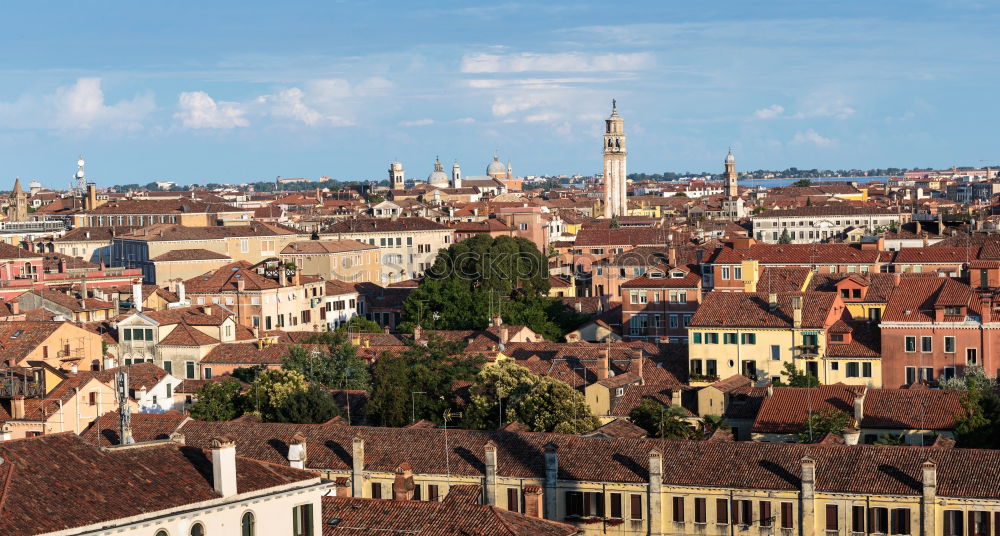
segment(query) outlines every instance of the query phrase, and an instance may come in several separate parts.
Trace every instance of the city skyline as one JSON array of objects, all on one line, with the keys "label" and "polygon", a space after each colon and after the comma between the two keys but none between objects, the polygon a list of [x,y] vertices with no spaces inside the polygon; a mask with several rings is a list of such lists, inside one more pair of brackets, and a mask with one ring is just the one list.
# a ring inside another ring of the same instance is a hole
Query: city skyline
[{"label": "city skyline", "polygon": [[176,12],[149,6],[79,4],[53,12],[41,5],[8,7],[8,19],[19,24],[2,38],[7,49],[21,52],[5,63],[0,101],[0,181],[38,180],[51,189],[68,185],[78,153],[87,158],[87,174],[101,186],[155,181],[240,183],[294,176],[384,180],[389,161],[402,160],[409,178],[423,179],[433,168],[434,158],[459,161],[467,175],[481,175],[495,150],[517,175],[593,174],[601,171],[601,135],[612,97],[630,128],[629,171],[721,171],[727,149],[732,146],[740,169],[922,167],[974,166],[999,160],[990,128],[998,113],[988,98],[997,80],[997,37],[990,34],[1000,9],[975,3],[839,3],[836,7],[782,3],[751,7],[729,2],[710,8],[639,3],[629,5],[593,3],[504,4],[477,8],[455,2],[423,7],[388,2],[365,5],[309,3],[292,6],[222,3]]}]

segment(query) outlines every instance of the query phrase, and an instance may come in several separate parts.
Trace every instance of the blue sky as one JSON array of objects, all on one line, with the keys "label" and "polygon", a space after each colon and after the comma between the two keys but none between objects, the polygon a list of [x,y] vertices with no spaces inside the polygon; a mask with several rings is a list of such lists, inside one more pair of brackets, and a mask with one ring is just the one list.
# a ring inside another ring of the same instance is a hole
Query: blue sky
[{"label": "blue sky", "polygon": [[181,183],[238,182],[300,176],[382,180],[389,160],[401,159],[409,176],[427,176],[437,155],[446,163],[458,158],[466,174],[482,174],[495,149],[511,160],[516,174],[592,173],[600,169],[600,132],[614,97],[630,136],[629,171],[721,170],[725,151],[732,145],[740,169],[979,165],[982,159],[999,162],[997,89],[1000,85],[1000,8],[996,3],[895,1],[831,2],[591,2],[576,0],[475,5],[471,2],[25,2],[3,5],[0,28],[0,187],[16,175],[59,188],[69,182],[78,153],[87,157],[88,175],[102,185],[170,179]]}]

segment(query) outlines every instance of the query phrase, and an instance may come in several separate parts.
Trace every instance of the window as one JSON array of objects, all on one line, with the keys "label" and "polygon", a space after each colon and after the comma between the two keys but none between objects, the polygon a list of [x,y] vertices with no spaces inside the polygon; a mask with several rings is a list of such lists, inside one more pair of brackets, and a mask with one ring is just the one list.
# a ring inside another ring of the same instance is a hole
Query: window
[{"label": "window", "polygon": [[[678,315],[674,314],[670,314],[672,315],[669,315],[669,327],[675,329],[679,327],[679,322]],[[659,315],[657,315],[658,319]]]},{"label": "window", "polygon": [[162,367],[167,373],[172,375],[172,362],[170,361],[163,361],[162,366]]},{"label": "window", "polygon": [[[890,526],[891,530],[891,534],[898,535],[907,535],[911,534],[910,525],[910,510],[907,508],[899,508],[891,510],[891,522]],[[983,534],[980,532],[974,532],[974,534]]]},{"label": "window", "polygon": [[168,536],[168,534],[166,530],[158,530],[155,534],[154,536]]},{"label": "window", "polygon": [[781,502],[781,528],[790,529],[794,527],[793,510],[793,504],[789,502]]},{"label": "window", "polygon": [[870,362],[862,363],[862,377],[868,378],[872,378],[872,365]]},{"label": "window", "polygon": [[585,517],[594,516],[604,517],[604,498],[602,493],[594,492],[581,492],[569,491],[565,493],[566,501],[566,510],[567,516]]},{"label": "window", "polygon": [[415,484],[413,492],[412,499],[415,501],[421,501],[422,499],[422,486],[419,484]]},{"label": "window", "polygon": [[852,510],[851,533],[865,533],[865,506],[852,506]]},{"label": "window", "polygon": [[944,336],[944,353],[955,353],[956,349],[955,340],[955,336]]},{"label": "window", "polygon": [[706,524],[707,520],[706,502],[707,502],[706,498],[700,497],[695,499],[694,524]]},{"label": "window", "polygon": [[825,527],[828,532],[832,531],[835,532],[839,531],[839,524],[838,505],[834,504],[827,504],[825,510]]},{"label": "window", "polygon": [[859,363],[855,362],[848,362],[846,368],[846,376],[850,378],[854,378],[859,377]]},{"label": "window", "polygon": [[740,335],[741,344],[751,344],[751,345],[756,343],[756,334],[752,333],[744,333]]},{"label": "window", "polygon": [[958,510],[946,510],[944,513],[944,536],[964,536],[963,512]]},{"label": "window", "polygon": [[207,380],[212,378],[212,369],[209,367],[205,367],[203,370],[203,379]]},{"label": "window", "polygon": [[204,525],[198,521],[197,523],[193,524],[190,530],[190,536],[204,536],[205,532]]},{"label": "window", "polygon": [[771,527],[772,525],[771,505],[770,501],[761,501],[759,504],[760,513],[759,514],[760,523],[759,523],[761,527]]},{"label": "window", "polygon": [[735,266],[737,267],[733,267],[732,273],[733,275],[733,280],[742,280],[742,268],[739,266]]},{"label": "window", "polygon": [[883,534],[887,534],[889,529],[888,514],[888,508],[876,507],[878,508],[870,508],[868,515],[868,532],[875,532]]},{"label": "window", "polygon": [[934,369],[931,367],[922,367],[920,370],[920,377],[921,381],[928,382],[933,381],[933,373]]},{"label": "window", "polygon": [[187,379],[196,379],[195,366],[195,362],[191,361],[185,361],[185,375]]},{"label": "window", "polygon": [[684,523],[685,520],[684,515],[684,497],[672,497],[672,507],[673,521],[676,523]]},{"label": "window", "polygon": [[737,333],[723,333],[723,344],[737,344]]},{"label": "window", "polygon": [[718,344],[719,340],[719,333],[705,333],[705,340],[706,344]]},{"label": "window", "polygon": [[916,367],[905,367],[905,376],[907,385],[911,385],[916,383]]},{"label": "window", "polygon": [[241,536],[254,536],[255,532],[254,530],[255,520],[254,514],[251,512],[247,512],[242,515],[241,521]]},{"label": "window", "polygon": [[694,332],[692,335],[694,345],[695,344],[701,344],[702,342],[702,334],[699,332]]},{"label": "window", "polygon": [[711,376],[718,376],[717,367],[717,360],[713,359],[706,359],[706,375]]},{"label": "window", "polygon": [[932,337],[928,336],[921,336],[921,352],[932,352]]},{"label": "window", "polygon": [[622,493],[610,493],[610,517],[616,519],[622,519]]},{"label": "window", "polygon": [[293,507],[293,531],[292,536],[313,536],[313,504],[304,504]]},{"label": "window", "polygon": [[904,346],[905,352],[916,352],[916,336],[906,336],[904,340],[905,340]]},{"label": "window", "polygon": [[[431,502],[437,502],[439,498],[439,485],[428,485],[428,496],[427,500]],[[518,490],[514,489],[515,493]]]},{"label": "window", "polygon": [[96,391],[92,391],[88,393],[89,403],[90,406],[95,406],[97,403],[97,393]]},{"label": "window", "polygon": [[730,268],[728,267],[722,267],[721,270],[721,279],[724,280],[729,280],[730,278]]},{"label": "window", "polygon": [[728,499],[716,499],[716,524],[723,525],[728,525]]},{"label": "window", "polygon": [[947,366],[943,368],[942,379],[946,379],[945,380],[954,378],[956,375],[956,371],[955,367],[951,366]]},{"label": "window", "polygon": [[241,239],[240,242],[240,247],[241,253],[249,253],[249,240],[245,239]]},{"label": "window", "polygon": [[371,497],[375,499],[382,499],[382,487],[381,483],[377,482],[371,482]]},{"label": "window", "polygon": [[966,348],[966,360],[968,365],[973,365],[977,364],[977,348]]},{"label": "window", "polygon": [[643,519],[642,495],[638,494],[630,494],[630,519],[635,520],[639,520]]},{"label": "window", "polygon": [[779,360],[781,359],[780,354],[780,346],[778,345],[771,345],[770,348],[771,359],[774,360]]}]

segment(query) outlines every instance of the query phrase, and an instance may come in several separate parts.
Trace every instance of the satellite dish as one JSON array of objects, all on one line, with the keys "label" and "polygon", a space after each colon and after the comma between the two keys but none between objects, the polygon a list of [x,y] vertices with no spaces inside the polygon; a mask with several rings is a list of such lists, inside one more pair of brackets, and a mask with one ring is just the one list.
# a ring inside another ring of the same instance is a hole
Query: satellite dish
[{"label": "satellite dish", "polygon": [[77,163],[78,167],[83,167],[85,164],[85,162],[83,158],[80,158]]}]

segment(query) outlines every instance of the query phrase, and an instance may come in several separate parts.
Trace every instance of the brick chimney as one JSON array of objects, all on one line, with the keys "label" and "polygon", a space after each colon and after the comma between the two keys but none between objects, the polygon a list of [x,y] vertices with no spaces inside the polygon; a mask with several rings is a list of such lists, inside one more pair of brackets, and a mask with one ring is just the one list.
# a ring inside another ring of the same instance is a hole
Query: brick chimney
[{"label": "brick chimney", "polygon": [[278,282],[280,287],[284,287],[288,286],[287,278],[286,267],[284,263],[279,263],[278,270],[278,275],[279,277]]},{"label": "brick chimney", "polygon": [[900,285],[901,281],[901,274],[899,273],[893,273],[892,276],[893,287],[897,287]]},{"label": "brick chimney", "polygon": [[768,306],[770,311],[773,311],[777,309],[778,303],[777,301],[778,297],[777,293],[773,292],[768,293]]},{"label": "brick chimney", "polygon": [[419,342],[422,338],[423,336],[423,332],[422,327],[418,324],[414,326],[413,333],[413,337],[415,342]]},{"label": "brick chimney", "polygon": [[610,355],[610,347],[606,346],[603,355],[599,357],[597,361],[596,374],[598,381],[607,379],[609,375],[610,363],[611,358]]},{"label": "brick chimney", "polygon": [[634,348],[632,352],[631,366],[630,368],[638,375],[641,380],[644,380],[643,369],[643,352],[642,348]]},{"label": "brick chimney", "polygon": [[395,477],[392,486],[393,500],[399,501],[406,500],[412,500],[414,493],[415,486],[413,478],[412,469],[408,462],[404,462],[395,470]]},{"label": "brick chimney", "polygon": [[792,298],[793,316],[793,328],[801,328],[802,324],[802,296],[793,296]]},{"label": "brick chimney", "polygon": [[980,297],[980,311],[981,319],[983,324],[990,323],[992,320],[992,302],[991,298],[987,296]]},{"label": "brick chimney", "polygon": [[211,439],[211,448],[213,479],[214,490],[223,497],[229,497],[237,493],[236,454],[235,441],[229,436],[220,436]]},{"label": "brick chimney", "polygon": [[500,343],[502,347],[507,345],[509,341],[509,328],[505,325],[500,325],[499,335]]},{"label": "brick chimney", "polygon": [[304,469],[307,461],[307,445],[305,436],[297,431],[289,441],[287,458],[291,467],[299,469]]},{"label": "brick chimney", "polygon": [[816,465],[815,460],[807,456],[800,459],[801,469],[801,483],[800,506],[801,510],[800,515],[801,523],[803,527],[815,527],[815,499]]},{"label": "brick chimney", "polygon": [[492,320],[493,326],[497,327],[501,326],[503,322],[502,319],[501,315],[497,314],[492,315]]}]

